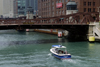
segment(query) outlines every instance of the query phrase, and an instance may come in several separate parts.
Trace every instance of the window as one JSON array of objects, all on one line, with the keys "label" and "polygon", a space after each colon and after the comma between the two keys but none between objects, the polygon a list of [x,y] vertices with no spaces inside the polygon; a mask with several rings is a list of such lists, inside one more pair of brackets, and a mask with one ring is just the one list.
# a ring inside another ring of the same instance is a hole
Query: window
[{"label": "window", "polygon": [[54,10],[54,7],[51,8]]},{"label": "window", "polygon": [[84,12],[86,12],[86,8],[84,8]]},{"label": "window", "polygon": [[91,12],[91,8],[88,8],[88,12]]},{"label": "window", "polygon": [[91,2],[89,2],[90,7],[91,6]]},{"label": "window", "polygon": [[52,1],[52,5],[54,5],[54,1]]},{"label": "window", "polygon": [[95,6],[95,2],[93,2],[93,6]]},{"label": "window", "polygon": [[25,9],[25,6],[22,6],[23,9]]},{"label": "window", "polygon": [[95,8],[93,8],[93,12],[95,12]]},{"label": "window", "polygon": [[84,6],[86,6],[86,2],[84,2]]},{"label": "window", "polygon": [[58,1],[55,2],[58,3]]},{"label": "window", "polygon": [[21,1],[18,1],[19,4]]},{"label": "window", "polygon": [[63,9],[62,14],[64,14],[64,10]]},{"label": "window", "polygon": [[91,2],[88,2],[88,6],[91,6]]},{"label": "window", "polygon": [[61,0],[59,0],[59,3],[61,3]]},{"label": "window", "polygon": [[61,1],[64,3],[64,0]]},{"label": "window", "polygon": [[20,6],[18,6],[18,9],[20,9]]}]

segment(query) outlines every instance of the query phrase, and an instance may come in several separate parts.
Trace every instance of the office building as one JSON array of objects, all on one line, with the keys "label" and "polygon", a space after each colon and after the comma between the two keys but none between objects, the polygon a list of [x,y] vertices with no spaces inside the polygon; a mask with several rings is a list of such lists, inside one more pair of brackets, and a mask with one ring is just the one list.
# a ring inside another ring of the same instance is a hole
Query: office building
[{"label": "office building", "polygon": [[0,16],[4,17],[5,18],[13,18],[14,16],[14,0],[0,0]]},{"label": "office building", "polygon": [[18,12],[18,16],[25,16],[26,14],[26,8],[27,10],[26,4],[26,0],[17,0],[17,6],[18,10],[17,8]]},{"label": "office building", "polygon": [[[63,15],[66,15],[66,8],[67,10],[66,4],[71,0],[38,0],[38,6],[39,14],[38,12],[39,16],[44,17],[51,17]],[[100,5],[100,0],[72,0],[70,1],[75,1],[77,5],[77,8],[78,12],[95,12],[99,11],[100,8],[98,8]]]},{"label": "office building", "polygon": [[38,10],[38,0],[27,0],[27,8],[28,6],[33,8],[34,10],[34,15],[36,15]]},{"label": "office building", "polygon": [[17,0],[17,2],[18,6],[17,4],[18,8],[17,11],[18,9],[18,16],[26,16],[27,12],[27,8],[29,7],[33,7],[31,8],[34,9],[33,15],[35,13],[36,15],[37,7],[37,0]]}]

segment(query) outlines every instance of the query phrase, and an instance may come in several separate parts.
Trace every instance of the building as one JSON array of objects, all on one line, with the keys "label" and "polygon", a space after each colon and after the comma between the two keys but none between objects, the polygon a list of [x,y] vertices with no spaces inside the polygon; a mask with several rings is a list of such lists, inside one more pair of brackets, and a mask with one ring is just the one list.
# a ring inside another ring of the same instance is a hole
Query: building
[{"label": "building", "polygon": [[13,18],[14,16],[14,0],[0,0],[0,16],[4,17],[5,18]]},{"label": "building", "polygon": [[66,5],[66,9],[67,7],[66,11],[66,15],[74,13],[77,13],[78,12],[77,7],[77,3],[74,1],[69,1]]},{"label": "building", "polygon": [[[39,16],[44,17],[52,17],[61,15],[65,15],[66,13],[66,5],[68,1],[69,0],[61,0],[63,1],[59,0],[38,0],[38,6],[39,14],[38,12]],[[58,4],[58,6],[60,2],[61,6],[59,7],[55,6]]]},{"label": "building", "polygon": [[14,0],[14,18],[17,18],[18,16],[18,6],[17,8],[18,4],[17,0]]},{"label": "building", "polygon": [[27,10],[26,4],[26,0],[17,0],[17,6],[18,10],[17,8],[18,14],[18,16],[25,16],[26,14],[26,8]]},{"label": "building", "polygon": [[33,7],[31,8],[34,9],[33,15],[35,13],[36,15],[37,7],[37,0],[17,0],[17,5],[18,3],[17,8],[18,6],[17,12],[18,10],[18,16],[26,16],[27,12],[27,8],[29,7]]},{"label": "building", "polygon": [[97,6],[98,8],[100,5],[99,1],[100,1],[100,0],[76,0],[78,1],[76,1],[78,5],[77,9],[78,7],[79,12],[97,12],[98,10]]},{"label": "building", "polygon": [[38,0],[27,0],[27,7],[32,7],[34,10],[34,15],[36,15],[38,10]]},{"label": "building", "polygon": [[33,19],[33,8],[32,7],[28,7],[27,10],[26,19]]},{"label": "building", "polygon": [[[63,15],[66,15],[66,8],[67,10],[66,5],[70,0],[38,0],[38,7],[39,13],[38,11],[39,16],[44,17],[51,17]],[[100,6],[100,0],[71,0],[74,1],[78,4],[77,5],[78,12],[96,12],[100,9],[97,8]]]},{"label": "building", "polygon": [[34,9],[33,7],[34,11],[34,15],[38,14],[38,0],[34,0]]}]

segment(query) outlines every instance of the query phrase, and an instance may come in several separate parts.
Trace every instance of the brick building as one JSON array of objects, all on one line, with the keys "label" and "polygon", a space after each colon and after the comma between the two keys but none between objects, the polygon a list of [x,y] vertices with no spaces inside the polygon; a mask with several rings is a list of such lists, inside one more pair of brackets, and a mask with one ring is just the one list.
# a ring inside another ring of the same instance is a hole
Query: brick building
[{"label": "brick building", "polygon": [[[66,8],[67,10],[66,5],[67,4],[69,0],[38,0],[38,15],[42,17],[52,17],[61,15],[65,15],[66,13]],[[71,0],[74,1],[78,4],[77,5],[78,12],[96,12],[100,9],[98,8],[100,5],[100,0]]]}]

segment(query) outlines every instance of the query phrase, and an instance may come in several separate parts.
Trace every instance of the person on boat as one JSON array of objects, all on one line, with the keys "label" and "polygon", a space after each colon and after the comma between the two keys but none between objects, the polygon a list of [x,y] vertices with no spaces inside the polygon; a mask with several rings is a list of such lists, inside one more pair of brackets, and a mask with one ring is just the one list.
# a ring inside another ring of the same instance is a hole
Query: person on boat
[{"label": "person on boat", "polygon": [[67,50],[65,50],[64,54],[67,54]]},{"label": "person on boat", "polygon": [[64,53],[67,54],[67,51]]},{"label": "person on boat", "polygon": [[55,49],[56,53],[58,53],[58,48]]},{"label": "person on boat", "polygon": [[58,54],[63,54],[63,51],[62,50],[58,50]]}]

